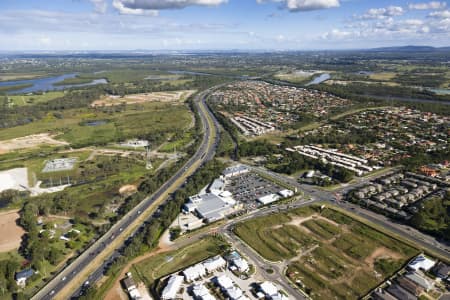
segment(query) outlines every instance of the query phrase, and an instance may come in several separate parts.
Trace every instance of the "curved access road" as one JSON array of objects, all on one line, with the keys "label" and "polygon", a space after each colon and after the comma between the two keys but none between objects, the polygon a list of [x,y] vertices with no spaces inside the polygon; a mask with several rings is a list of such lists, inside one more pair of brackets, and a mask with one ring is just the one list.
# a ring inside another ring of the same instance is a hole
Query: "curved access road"
[{"label": "curved access road", "polygon": [[168,196],[184,184],[185,180],[204,164],[207,161],[213,158],[219,139],[219,124],[208,107],[205,102],[205,98],[216,86],[200,93],[196,96],[194,101],[203,127],[203,138],[201,143],[194,155],[166,182],[153,194],[144,199],[110,228],[107,232],[96,241],[86,250],[67,266],[32,297],[32,299],[69,299],[73,293],[80,289],[84,285],[91,284],[102,276],[103,270],[112,259],[119,255],[118,249],[123,246],[125,241],[133,236],[134,234],[152,214],[158,206],[168,199]]}]

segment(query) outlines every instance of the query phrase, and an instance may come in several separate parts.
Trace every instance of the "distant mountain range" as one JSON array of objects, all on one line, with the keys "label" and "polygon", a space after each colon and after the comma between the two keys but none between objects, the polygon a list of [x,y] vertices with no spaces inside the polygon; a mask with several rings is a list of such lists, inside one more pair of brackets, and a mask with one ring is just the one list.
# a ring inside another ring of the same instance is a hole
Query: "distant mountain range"
[{"label": "distant mountain range", "polygon": [[450,51],[450,47],[442,47],[422,46],[409,45],[407,46],[387,47],[376,48],[368,49],[365,51],[376,52],[435,52]]}]

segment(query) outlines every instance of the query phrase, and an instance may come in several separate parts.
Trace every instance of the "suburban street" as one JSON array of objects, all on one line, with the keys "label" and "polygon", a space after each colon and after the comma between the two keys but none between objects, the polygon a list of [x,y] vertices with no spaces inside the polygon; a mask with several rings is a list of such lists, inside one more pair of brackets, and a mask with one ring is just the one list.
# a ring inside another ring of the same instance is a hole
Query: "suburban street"
[{"label": "suburban street", "polygon": [[118,249],[123,245],[124,241],[133,235],[151,214],[157,206],[167,199],[168,195],[180,187],[188,176],[192,175],[202,164],[211,159],[214,155],[219,138],[218,124],[205,102],[204,98],[210,90],[206,90],[196,96],[195,103],[197,107],[203,127],[203,139],[201,144],[195,153],[186,163],[183,167],[179,170],[152,195],[146,198],[130,211],[120,220],[116,223],[101,237],[85,251],[44,286],[39,292],[34,295],[32,299],[64,299],[71,295],[75,290],[75,297],[83,287],[91,284],[102,277],[104,271],[109,263],[113,261],[119,254]]}]

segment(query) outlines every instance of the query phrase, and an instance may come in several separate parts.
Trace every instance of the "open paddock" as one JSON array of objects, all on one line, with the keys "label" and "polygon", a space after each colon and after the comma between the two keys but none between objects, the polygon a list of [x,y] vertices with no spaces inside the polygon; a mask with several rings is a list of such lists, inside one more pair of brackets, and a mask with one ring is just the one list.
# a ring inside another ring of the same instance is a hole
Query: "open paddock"
[{"label": "open paddock", "polygon": [[217,238],[211,236],[202,239],[197,242],[188,245],[180,249],[156,255],[149,258],[133,266],[133,270],[139,274],[139,278],[144,282],[151,287],[154,286],[155,281],[160,278],[177,271],[204,260],[208,258],[222,253],[226,247],[226,243]]},{"label": "open paddock", "polygon": [[68,143],[61,141],[55,140],[51,134],[45,133],[35,134],[7,140],[0,141],[0,154],[6,153],[12,151],[30,148],[34,148],[45,145],[61,146],[68,145]]},{"label": "open paddock", "polygon": [[188,128],[192,123],[192,115],[188,107],[182,103],[177,104],[157,102],[139,104],[135,107],[131,106],[126,109],[112,112],[108,110],[87,108],[77,109],[68,109],[61,112],[61,116],[57,118],[50,114],[46,117],[24,125],[0,129],[0,135],[4,140],[11,139],[7,141],[0,142],[0,151],[7,152],[26,147],[30,148],[48,144],[64,146],[68,143],[75,148],[97,145],[104,145],[108,143],[117,142],[151,134],[155,139],[151,146],[164,141],[169,134]]},{"label": "open paddock", "polygon": [[124,104],[136,104],[148,102],[180,102],[184,101],[196,92],[193,90],[182,90],[180,91],[175,91],[157,92],[137,94],[127,95],[123,97],[110,95],[98,100],[94,101],[91,105],[92,107],[105,106],[112,106]]},{"label": "open paddock", "polygon": [[22,240],[22,236],[25,232],[22,227],[18,226],[16,222],[20,217],[18,212],[15,210],[13,211],[0,212],[0,252],[7,252],[19,248]]},{"label": "open paddock", "polygon": [[40,103],[45,103],[57,98],[64,96],[64,92],[62,91],[52,91],[50,92],[42,93],[42,94],[8,95],[8,102],[13,105],[16,106],[21,106],[34,105]]},{"label": "open paddock", "polygon": [[281,261],[288,266],[286,274],[290,279],[302,288],[314,299],[353,299],[360,298],[399,269],[404,263],[417,254],[418,250],[388,236],[354,219],[350,216],[329,208],[320,211],[320,206],[311,206],[289,211],[252,219],[236,225],[235,232],[241,239],[266,259],[273,261]]}]

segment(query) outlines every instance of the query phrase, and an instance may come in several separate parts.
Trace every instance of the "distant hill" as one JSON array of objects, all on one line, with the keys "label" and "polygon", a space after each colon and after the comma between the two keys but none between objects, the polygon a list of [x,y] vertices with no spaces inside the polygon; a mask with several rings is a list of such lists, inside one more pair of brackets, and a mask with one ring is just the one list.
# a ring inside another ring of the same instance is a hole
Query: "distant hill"
[{"label": "distant hill", "polygon": [[422,46],[409,45],[407,46],[387,47],[385,47],[369,49],[366,51],[375,52],[424,52],[449,51],[450,47],[442,47]]}]

